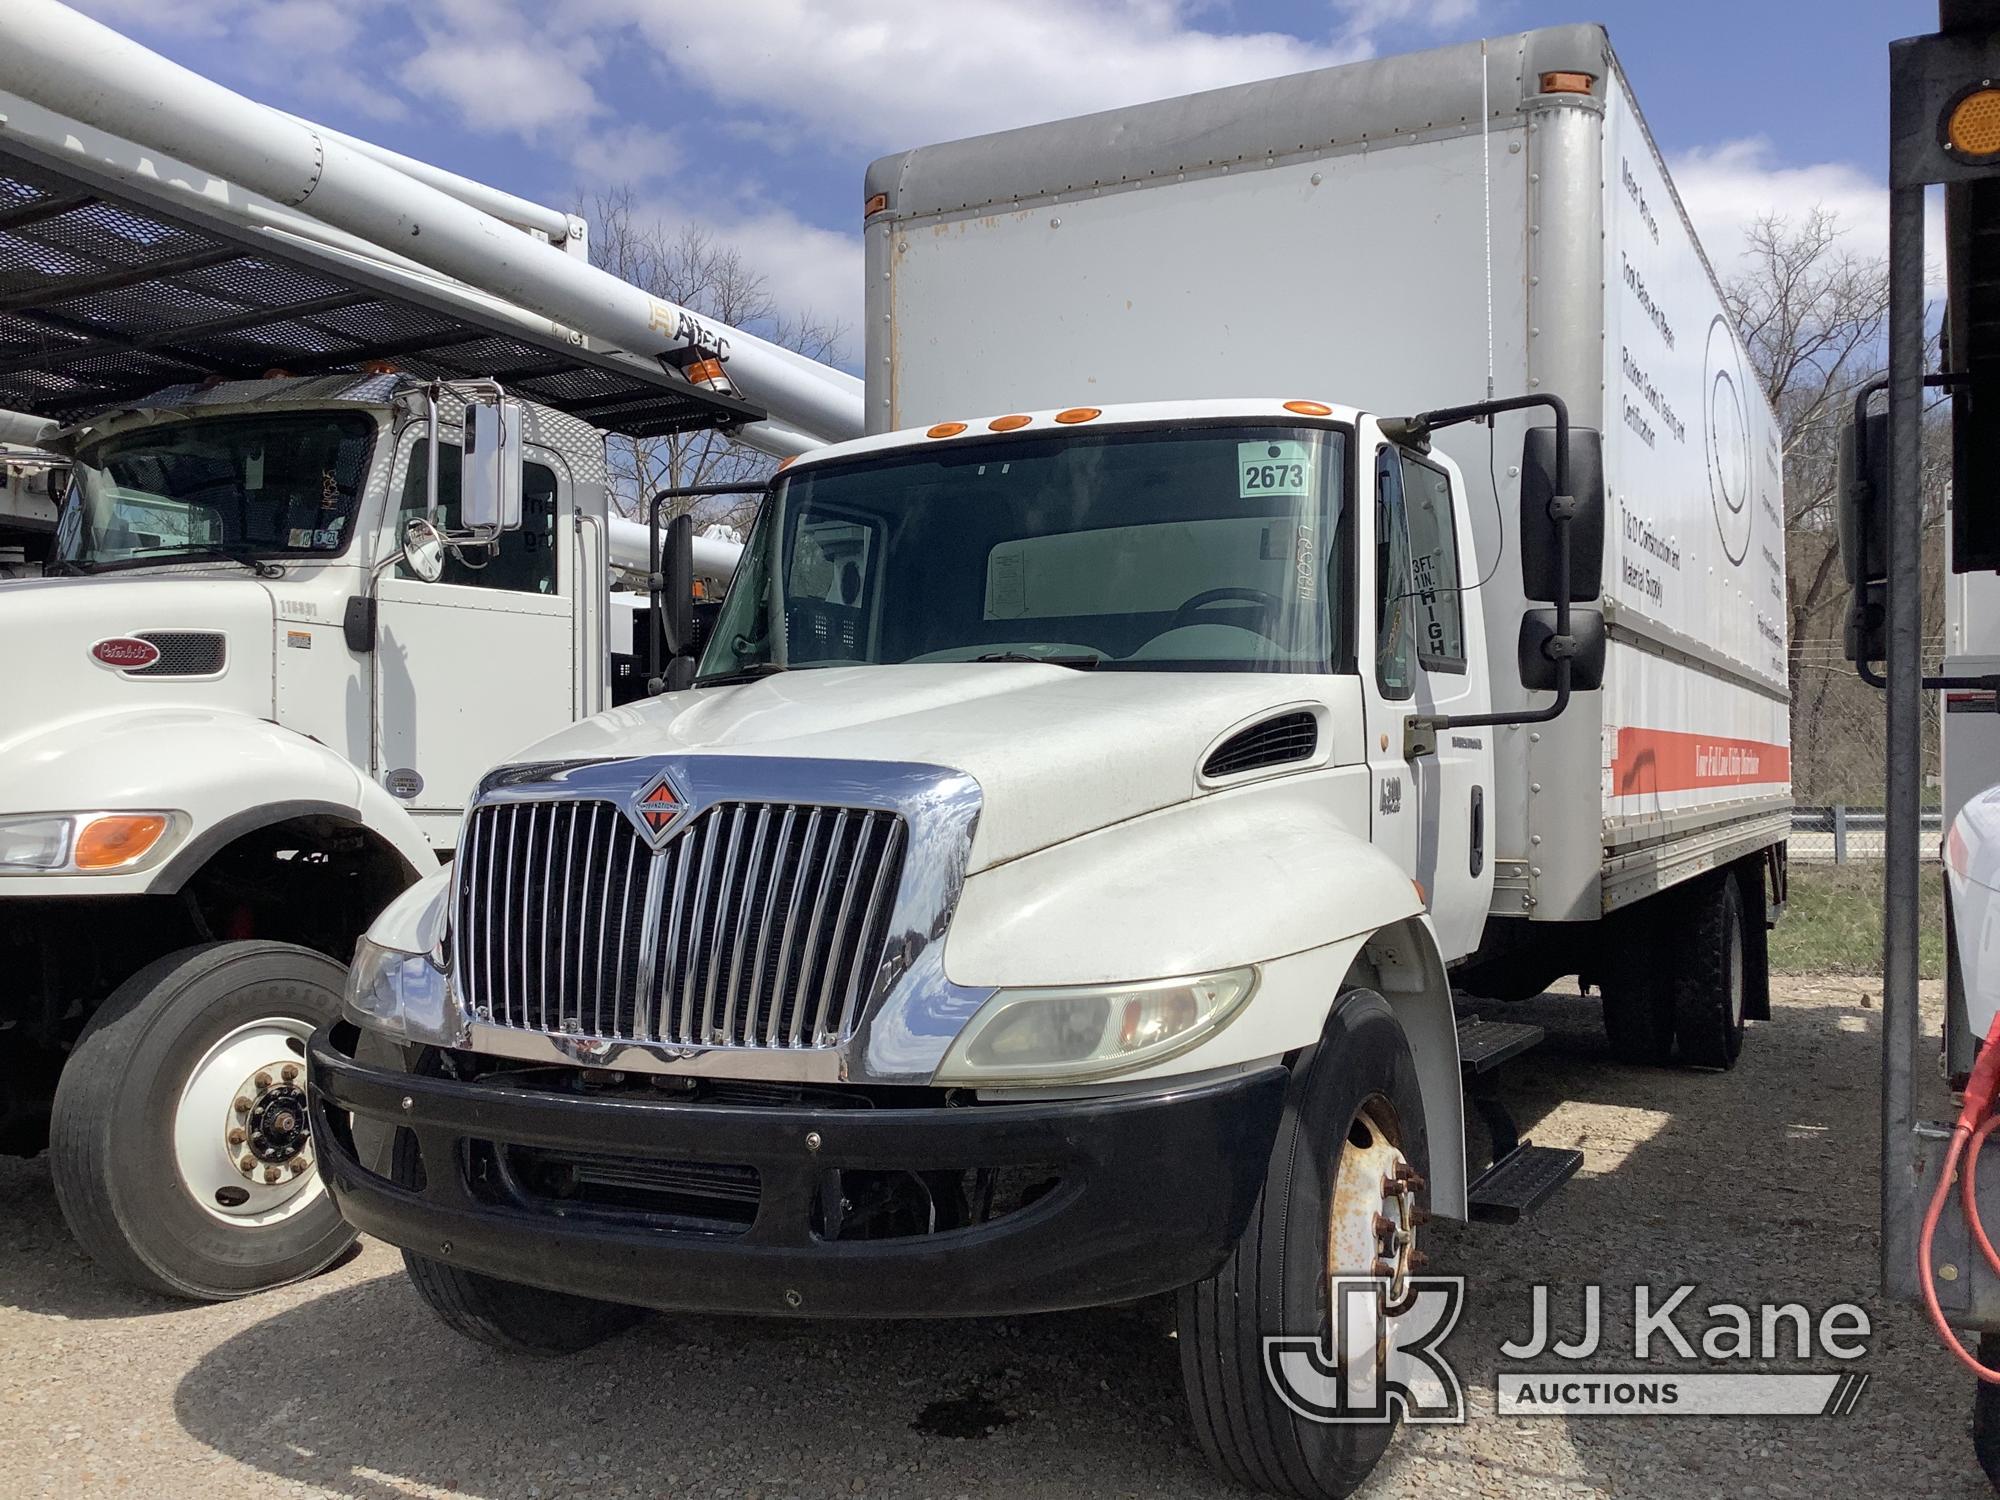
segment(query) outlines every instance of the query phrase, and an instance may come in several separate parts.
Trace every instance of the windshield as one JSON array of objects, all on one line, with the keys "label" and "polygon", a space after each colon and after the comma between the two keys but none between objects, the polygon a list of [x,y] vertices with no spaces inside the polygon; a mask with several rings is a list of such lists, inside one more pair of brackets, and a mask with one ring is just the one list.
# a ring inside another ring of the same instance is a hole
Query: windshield
[{"label": "windshield", "polygon": [[954,442],[802,472],[780,482],[766,503],[705,654],[701,681],[725,680],[749,672],[840,664],[1039,659],[1100,670],[1327,672],[1344,656],[1336,638],[1346,614],[1332,561],[1344,510],[1346,435],[1324,428],[1235,424]]},{"label": "windshield", "polygon": [[88,569],[224,554],[264,557],[332,555],[342,552],[349,541],[376,422],[365,412],[308,411],[170,422],[113,436],[81,449],[74,462],[72,488],[58,532],[57,558]]}]

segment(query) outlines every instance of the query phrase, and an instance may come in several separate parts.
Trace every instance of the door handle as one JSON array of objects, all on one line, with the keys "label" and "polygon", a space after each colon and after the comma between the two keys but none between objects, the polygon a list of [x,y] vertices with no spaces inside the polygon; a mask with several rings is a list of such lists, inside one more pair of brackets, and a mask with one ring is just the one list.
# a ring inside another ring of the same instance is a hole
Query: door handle
[{"label": "door handle", "polygon": [[1471,790],[1470,801],[1470,817],[1469,862],[1470,874],[1476,878],[1482,873],[1484,861],[1483,841],[1484,829],[1484,788],[1475,785]]}]

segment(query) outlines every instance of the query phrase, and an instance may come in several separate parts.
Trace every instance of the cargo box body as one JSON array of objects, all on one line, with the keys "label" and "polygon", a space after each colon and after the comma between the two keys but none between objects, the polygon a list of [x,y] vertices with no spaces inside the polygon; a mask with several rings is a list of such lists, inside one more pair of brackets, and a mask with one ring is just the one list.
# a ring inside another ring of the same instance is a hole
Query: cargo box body
[{"label": "cargo box body", "polygon": [[[1263,82],[912,151],[879,160],[869,172],[867,355],[873,431],[1010,409],[1227,396],[1310,398],[1392,415],[1526,391],[1563,395],[1575,423],[1602,432],[1606,494],[1602,602],[1609,640],[1606,681],[1551,724],[1496,731],[1495,914],[1583,921],[1785,837],[1790,805],[1781,468],[1777,426],[1724,310],[1716,283],[1600,27],[1565,26]],[[1476,530],[1495,708],[1545,701],[1520,689],[1514,650],[1524,600],[1518,546],[1518,472],[1524,431],[1540,414],[1441,431],[1437,443],[1464,469]],[[1556,74],[1586,74],[1589,92],[1554,92]]]}]

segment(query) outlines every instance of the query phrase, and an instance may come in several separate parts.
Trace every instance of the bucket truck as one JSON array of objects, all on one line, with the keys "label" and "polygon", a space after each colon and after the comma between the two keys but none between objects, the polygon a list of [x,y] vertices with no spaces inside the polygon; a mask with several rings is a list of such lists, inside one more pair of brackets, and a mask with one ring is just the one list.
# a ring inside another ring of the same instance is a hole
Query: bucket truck
[{"label": "bucket truck", "polygon": [[[59,1203],[80,1242],[105,1268],[137,1285],[184,1298],[230,1298],[318,1271],[353,1240],[323,1188],[302,1092],[305,1039],[335,1014],[354,941],[383,906],[452,856],[473,783],[495,756],[636,693],[650,611],[606,581],[652,574],[647,531],[609,513],[606,432],[645,438],[718,428],[779,456],[860,431],[859,382],[647,294],[587,264],[582,222],[251,103],[53,2],[10,4],[0,82],[0,356],[0,438],[35,445],[37,464],[8,462],[2,498],[22,494],[42,577],[0,583],[8,690],[0,711],[0,1150],[49,1153]],[[695,537],[701,572],[725,582],[738,548]],[[60,520],[43,474],[67,474]]]}]

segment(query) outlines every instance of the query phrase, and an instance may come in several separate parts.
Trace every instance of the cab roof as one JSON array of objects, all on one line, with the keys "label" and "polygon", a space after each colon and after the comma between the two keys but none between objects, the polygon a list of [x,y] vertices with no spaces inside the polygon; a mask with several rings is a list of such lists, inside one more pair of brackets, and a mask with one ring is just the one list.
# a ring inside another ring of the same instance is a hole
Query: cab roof
[{"label": "cab roof", "polygon": [[1061,432],[1085,432],[1129,426],[1224,421],[1236,418],[1286,422],[1306,426],[1352,425],[1361,415],[1359,409],[1308,398],[1267,397],[1144,402],[1028,410],[955,419],[923,428],[906,428],[828,445],[789,461],[782,467],[789,475],[811,466],[894,450]]}]

